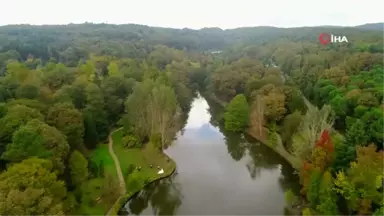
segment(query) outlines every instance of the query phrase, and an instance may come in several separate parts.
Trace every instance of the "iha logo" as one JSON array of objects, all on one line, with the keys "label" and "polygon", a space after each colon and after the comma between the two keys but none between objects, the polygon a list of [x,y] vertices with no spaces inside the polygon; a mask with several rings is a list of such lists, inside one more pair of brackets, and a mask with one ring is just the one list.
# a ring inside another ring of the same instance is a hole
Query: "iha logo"
[{"label": "iha logo", "polygon": [[332,34],[323,33],[319,35],[319,40],[321,44],[325,45],[331,43],[341,43],[345,42],[348,43],[348,40],[346,36],[336,36]]}]

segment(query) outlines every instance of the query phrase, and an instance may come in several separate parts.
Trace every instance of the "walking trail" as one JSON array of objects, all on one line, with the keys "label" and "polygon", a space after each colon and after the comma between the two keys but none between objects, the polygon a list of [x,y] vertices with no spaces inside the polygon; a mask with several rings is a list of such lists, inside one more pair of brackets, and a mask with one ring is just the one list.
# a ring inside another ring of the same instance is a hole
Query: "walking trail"
[{"label": "walking trail", "polygon": [[127,193],[126,188],[125,182],[121,169],[120,164],[118,158],[114,152],[113,147],[113,143],[112,134],[118,130],[120,129],[118,129],[113,131],[109,134],[108,140],[109,138],[109,152],[112,157],[114,161],[115,166],[117,174],[120,184],[121,191],[120,191],[122,195],[126,194]]}]

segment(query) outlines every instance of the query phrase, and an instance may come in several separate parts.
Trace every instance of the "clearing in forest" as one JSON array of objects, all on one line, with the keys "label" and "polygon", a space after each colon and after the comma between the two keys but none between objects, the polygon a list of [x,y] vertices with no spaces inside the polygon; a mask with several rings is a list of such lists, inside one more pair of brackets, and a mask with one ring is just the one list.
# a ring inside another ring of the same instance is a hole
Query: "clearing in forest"
[{"label": "clearing in forest", "polygon": [[[175,169],[175,163],[163,153],[157,149],[150,143],[144,144],[142,148],[128,148],[124,147],[122,139],[123,139],[123,130],[120,129],[112,133],[113,147],[114,153],[117,155],[126,183],[129,175],[127,173],[130,166],[132,165],[136,168],[141,167],[137,174],[140,174],[140,179],[145,179],[149,181],[152,181],[168,175]],[[159,175],[158,172],[158,165],[162,169],[164,169],[164,173]],[[127,184],[127,192],[132,192],[129,187]],[[152,164],[152,168],[150,167]]]}]

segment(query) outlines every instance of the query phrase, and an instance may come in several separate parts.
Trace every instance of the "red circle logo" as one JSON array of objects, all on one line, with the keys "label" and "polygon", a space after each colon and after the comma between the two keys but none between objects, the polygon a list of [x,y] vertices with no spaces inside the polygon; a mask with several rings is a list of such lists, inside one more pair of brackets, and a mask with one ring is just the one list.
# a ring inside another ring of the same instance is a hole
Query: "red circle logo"
[{"label": "red circle logo", "polygon": [[319,35],[319,40],[321,44],[325,45],[330,43],[331,41],[331,37],[330,35],[326,33],[323,33]]}]

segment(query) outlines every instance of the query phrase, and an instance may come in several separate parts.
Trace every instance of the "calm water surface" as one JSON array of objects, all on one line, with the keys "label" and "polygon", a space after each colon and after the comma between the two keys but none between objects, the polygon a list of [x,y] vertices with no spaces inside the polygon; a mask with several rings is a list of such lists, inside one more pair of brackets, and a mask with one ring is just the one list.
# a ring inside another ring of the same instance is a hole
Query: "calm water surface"
[{"label": "calm water surface", "polygon": [[199,95],[193,102],[186,125],[179,133],[171,146],[167,148],[166,153],[177,163],[177,172],[170,177],[147,187],[126,204],[122,214],[137,215],[251,215],[259,214],[268,215],[284,215],[284,191],[290,188],[297,190],[298,186],[297,177],[293,175],[293,169],[278,155],[266,146],[244,135],[226,132],[221,125],[215,121],[221,112],[214,104],[209,104]]}]

